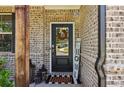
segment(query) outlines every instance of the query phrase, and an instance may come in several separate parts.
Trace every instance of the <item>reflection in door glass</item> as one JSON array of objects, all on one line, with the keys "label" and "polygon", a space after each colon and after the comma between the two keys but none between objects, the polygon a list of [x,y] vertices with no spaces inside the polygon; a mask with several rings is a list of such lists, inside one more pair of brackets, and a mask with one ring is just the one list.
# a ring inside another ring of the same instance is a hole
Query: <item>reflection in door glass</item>
[{"label": "reflection in door glass", "polygon": [[69,35],[69,28],[67,27],[56,27],[56,55],[59,56],[68,56],[69,48],[68,37],[69,37],[68,33]]}]

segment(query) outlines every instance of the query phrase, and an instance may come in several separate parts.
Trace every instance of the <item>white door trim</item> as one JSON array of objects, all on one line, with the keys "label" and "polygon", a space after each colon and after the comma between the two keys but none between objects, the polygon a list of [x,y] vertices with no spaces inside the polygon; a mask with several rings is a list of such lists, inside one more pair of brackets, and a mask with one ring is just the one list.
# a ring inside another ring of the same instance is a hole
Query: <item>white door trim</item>
[{"label": "white door trim", "polygon": [[[52,40],[52,30],[51,27],[53,27],[51,26],[52,24],[72,24],[73,25],[73,58],[74,58],[74,51],[75,51],[75,22],[50,22],[50,73],[52,73],[52,56],[51,53],[52,51],[51,50],[52,49],[52,43],[51,40]],[[73,59],[74,60],[74,59]]]}]

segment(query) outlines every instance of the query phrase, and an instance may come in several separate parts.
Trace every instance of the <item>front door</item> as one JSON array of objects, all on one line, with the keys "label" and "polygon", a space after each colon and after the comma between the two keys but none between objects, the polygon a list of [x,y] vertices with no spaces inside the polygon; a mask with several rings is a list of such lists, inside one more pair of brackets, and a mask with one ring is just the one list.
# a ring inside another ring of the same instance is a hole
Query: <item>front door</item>
[{"label": "front door", "polygon": [[53,23],[52,25],[51,23],[52,37],[51,45],[52,47],[51,55],[52,57],[52,71],[55,72],[72,72],[73,70],[73,24],[61,24]]}]

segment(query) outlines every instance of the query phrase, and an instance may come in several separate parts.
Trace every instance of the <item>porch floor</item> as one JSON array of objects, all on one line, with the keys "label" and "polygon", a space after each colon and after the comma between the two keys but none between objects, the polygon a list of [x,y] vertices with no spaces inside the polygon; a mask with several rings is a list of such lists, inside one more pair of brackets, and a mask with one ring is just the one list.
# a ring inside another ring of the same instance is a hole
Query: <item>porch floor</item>
[{"label": "porch floor", "polygon": [[[81,84],[46,84],[45,81],[39,84],[37,84],[33,83],[28,86],[30,87],[83,87],[83,85]],[[70,72],[52,72],[51,75],[72,75],[74,73]]]},{"label": "porch floor", "polygon": [[45,84],[45,81],[44,83],[36,84],[34,83],[30,84],[29,88],[30,87],[83,87],[82,84]]}]

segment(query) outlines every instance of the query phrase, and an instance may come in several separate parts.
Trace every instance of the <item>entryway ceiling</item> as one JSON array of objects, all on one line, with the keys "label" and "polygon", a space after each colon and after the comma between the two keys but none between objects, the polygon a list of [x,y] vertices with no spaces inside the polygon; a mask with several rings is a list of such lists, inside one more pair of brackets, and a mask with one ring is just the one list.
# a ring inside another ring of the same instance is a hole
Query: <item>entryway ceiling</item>
[{"label": "entryway ceiling", "polygon": [[45,9],[79,9],[80,7],[80,5],[45,5],[45,7],[44,5]]}]

